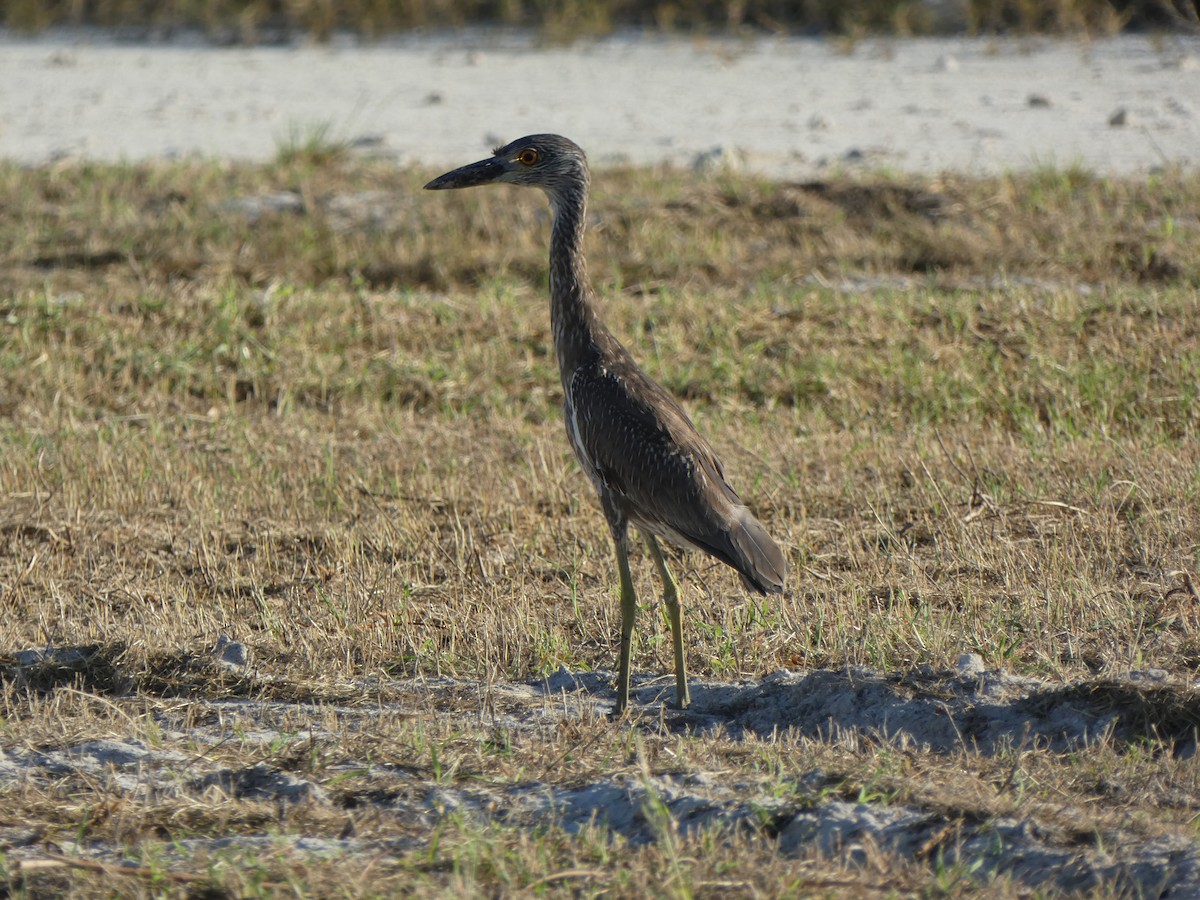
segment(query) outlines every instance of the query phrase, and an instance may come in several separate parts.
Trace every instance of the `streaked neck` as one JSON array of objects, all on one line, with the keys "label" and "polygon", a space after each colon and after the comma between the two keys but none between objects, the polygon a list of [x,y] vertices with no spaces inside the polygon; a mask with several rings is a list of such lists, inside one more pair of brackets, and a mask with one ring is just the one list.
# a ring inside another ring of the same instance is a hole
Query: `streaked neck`
[{"label": "streaked neck", "polygon": [[557,359],[565,390],[576,368],[596,352],[595,336],[603,329],[594,307],[594,297],[588,277],[582,247],[586,219],[587,175],[577,183],[548,194],[552,211],[552,227],[549,258],[549,280],[552,334]]}]

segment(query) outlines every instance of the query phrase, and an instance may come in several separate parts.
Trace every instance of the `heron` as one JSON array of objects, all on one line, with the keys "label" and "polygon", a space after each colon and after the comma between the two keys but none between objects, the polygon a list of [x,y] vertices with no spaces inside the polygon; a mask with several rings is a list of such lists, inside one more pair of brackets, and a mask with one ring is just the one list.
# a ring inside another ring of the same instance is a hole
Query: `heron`
[{"label": "heron", "polygon": [[570,139],[554,134],[530,135],[495,149],[491,157],[447,172],[424,186],[432,191],[501,183],[540,188],[548,198],[552,216],[549,255],[550,314],[553,343],[563,391],[563,411],[568,440],[580,465],[595,488],[614,543],[620,587],[620,632],[617,691],[613,713],[618,716],[629,707],[631,647],[638,603],[630,567],[629,525],[637,526],[664,586],[662,596],[672,635],[675,670],[675,706],[684,710],[690,705],[678,584],[669,569],[658,539],[706,553],[737,570],[746,588],[761,595],[783,592],[788,566],[778,545],[727,482],[721,462],[678,402],[646,374],[602,321],[597,297],[588,277],[583,247],[590,173],[584,151]]}]

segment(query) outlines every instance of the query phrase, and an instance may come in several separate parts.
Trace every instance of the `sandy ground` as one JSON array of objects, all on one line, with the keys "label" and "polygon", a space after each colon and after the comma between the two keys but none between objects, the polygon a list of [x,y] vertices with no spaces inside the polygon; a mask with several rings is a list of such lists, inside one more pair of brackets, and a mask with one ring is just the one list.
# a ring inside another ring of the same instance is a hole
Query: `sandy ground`
[{"label": "sandy ground", "polygon": [[1079,163],[1103,173],[1138,173],[1169,163],[1200,163],[1200,37],[1124,37],[1110,41],[872,40],[847,48],[812,39],[694,40],[623,37],[558,49],[537,48],[527,37],[473,33],[412,37],[364,47],[345,39],[326,46],[215,48],[195,42],[123,43],[101,35],[59,32],[32,39],[0,33],[0,157],[32,164],[63,158],[131,160],[199,155],[248,160],[269,159],[285,143],[320,133],[396,159],[439,166],[474,160],[497,143],[534,131],[557,131],[575,138],[598,163],[666,161],[685,166],[716,156],[777,177],[803,177],[836,165],[864,165],[910,171],[992,172],[1038,165]]},{"label": "sandy ground", "polygon": [[[341,755],[343,733],[377,727],[380,717],[419,715],[428,720],[445,719],[468,735],[482,726],[533,741],[567,721],[604,716],[614,698],[612,672],[569,673],[564,669],[544,680],[508,684],[441,678],[392,682],[388,693],[404,695],[399,702],[344,705],[231,698],[169,703],[154,715],[160,740],[81,738],[58,747],[0,747],[0,791],[18,787],[51,791],[77,779],[131,805],[166,800],[231,804],[248,811],[264,801],[336,809],[376,808],[380,815],[411,822],[417,834],[429,835],[444,816],[535,833],[553,824],[571,833],[598,821],[636,846],[657,839],[645,804],[657,798],[682,833],[718,826],[733,833],[772,830],[784,855],[818,853],[867,866],[879,849],[927,865],[930,846],[943,847],[942,865],[964,865],[979,878],[1007,877],[1020,894],[1035,891],[1142,896],[1200,896],[1200,851],[1191,835],[1167,829],[1109,831],[1098,841],[1060,827],[1080,815],[1067,796],[1057,815],[1035,820],[1019,802],[1010,815],[964,816],[960,808],[849,801],[842,795],[840,778],[814,767],[780,796],[778,783],[755,772],[703,771],[635,777],[617,763],[620,773],[596,779],[511,781],[471,777],[437,780],[412,767]],[[694,681],[694,707],[683,713],[666,708],[671,678],[635,678],[634,704],[660,711],[668,730],[773,740],[780,734],[836,742],[881,741],[905,752],[1006,754],[1027,744],[1049,753],[1068,753],[1098,739],[1119,748],[1144,742],[1144,704],[1173,703],[1176,687],[1164,673],[1152,671],[1076,687],[986,669],[979,657],[967,653],[953,671],[887,675],[856,667],[839,671],[787,672],[731,683]],[[191,854],[290,848],[295,855],[370,858],[405,851],[407,842],[305,836],[234,834],[172,841],[166,862],[188,866]],[[0,822],[0,841],[15,861],[42,859],[41,838],[22,825]],[[51,659],[68,665],[92,651],[82,648],[22,651],[5,674],[16,679]],[[57,846],[70,855],[116,863],[124,859],[121,849],[93,840],[77,844],[64,835]],[[318,782],[305,769],[276,761],[314,758],[316,746],[334,748],[338,757]],[[1196,751],[1191,725],[1180,720],[1176,752],[1188,757]],[[259,762],[231,763],[229,753],[207,753],[232,742]],[[245,663],[220,662],[232,676],[265,680]],[[365,696],[363,684],[348,693]]]}]

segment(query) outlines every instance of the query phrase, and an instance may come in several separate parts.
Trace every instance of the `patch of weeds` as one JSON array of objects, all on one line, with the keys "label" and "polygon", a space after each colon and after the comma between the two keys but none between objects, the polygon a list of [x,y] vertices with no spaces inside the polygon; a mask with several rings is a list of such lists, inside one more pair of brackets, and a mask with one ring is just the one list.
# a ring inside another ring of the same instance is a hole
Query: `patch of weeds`
[{"label": "patch of weeds", "polygon": [[335,128],[331,122],[319,122],[303,125],[291,123],[284,134],[277,140],[276,164],[286,167],[320,168],[344,162],[349,151],[349,145],[346,140],[335,137]]}]

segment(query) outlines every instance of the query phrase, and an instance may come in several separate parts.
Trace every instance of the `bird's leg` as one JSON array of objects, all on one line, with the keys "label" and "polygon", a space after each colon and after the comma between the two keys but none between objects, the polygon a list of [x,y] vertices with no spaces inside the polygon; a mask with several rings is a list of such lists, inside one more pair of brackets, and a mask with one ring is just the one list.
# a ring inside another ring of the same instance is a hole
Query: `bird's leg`
[{"label": "bird's leg", "polygon": [[613,712],[618,716],[628,707],[631,675],[630,668],[631,644],[637,608],[637,600],[628,559],[627,532],[622,529],[620,533],[613,532],[619,571],[621,596],[620,600],[621,624],[617,697]]},{"label": "bird's leg", "polygon": [[676,678],[676,708],[685,709],[690,705],[690,695],[687,679],[682,630],[681,611],[678,595],[678,587],[667,566],[664,557],[656,539],[652,534],[646,533],[645,538],[664,585],[663,600],[668,614],[672,635],[675,660]]}]

